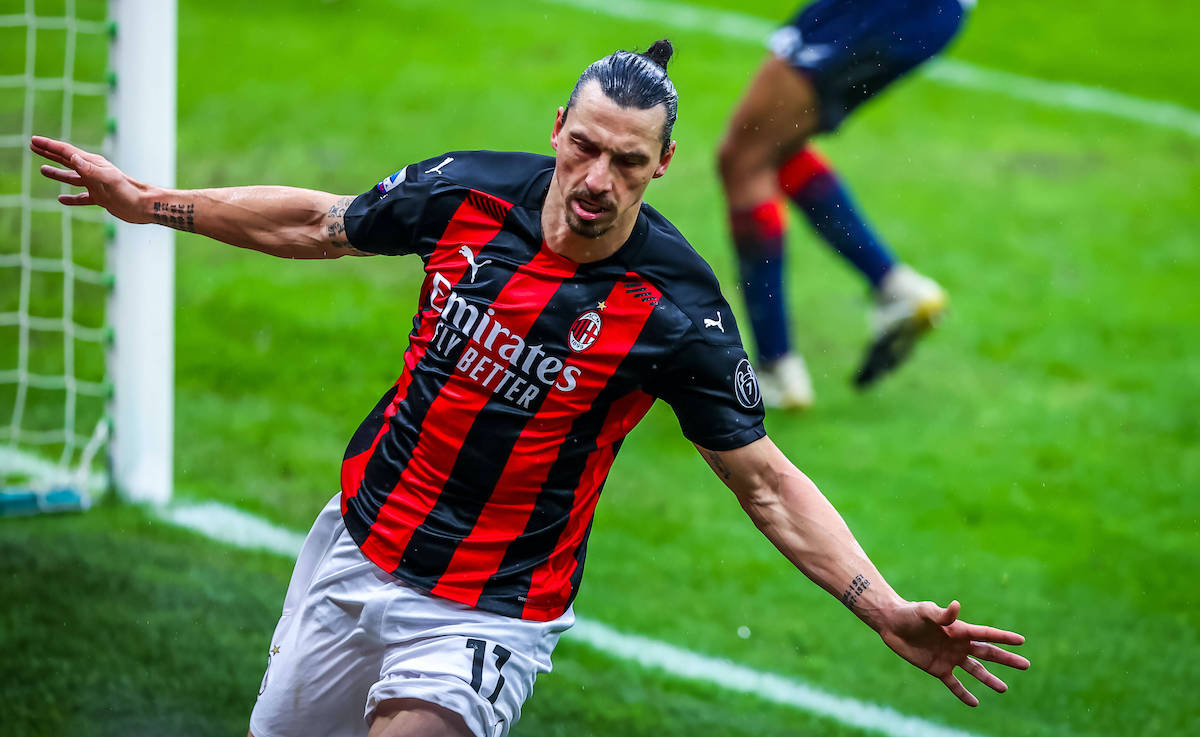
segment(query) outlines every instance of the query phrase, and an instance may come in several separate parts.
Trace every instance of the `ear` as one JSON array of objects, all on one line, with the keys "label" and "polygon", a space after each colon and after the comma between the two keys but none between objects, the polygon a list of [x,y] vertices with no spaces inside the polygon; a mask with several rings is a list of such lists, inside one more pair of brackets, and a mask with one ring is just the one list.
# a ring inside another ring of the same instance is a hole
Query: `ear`
[{"label": "ear", "polygon": [[557,111],[556,119],[552,130],[551,139],[552,148],[557,152],[558,148],[558,137],[565,122],[566,114],[565,108],[560,106]]},{"label": "ear", "polygon": [[672,159],[676,149],[676,141],[672,140],[669,144],[667,151],[662,157],[657,168],[651,178],[658,178],[664,175]]}]

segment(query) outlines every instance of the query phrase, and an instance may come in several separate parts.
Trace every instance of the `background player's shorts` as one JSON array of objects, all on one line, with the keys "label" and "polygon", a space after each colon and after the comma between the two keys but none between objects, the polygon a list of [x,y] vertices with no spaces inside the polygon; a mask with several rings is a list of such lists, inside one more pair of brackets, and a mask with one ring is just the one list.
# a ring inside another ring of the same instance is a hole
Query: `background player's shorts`
[{"label": "background player's shorts", "polygon": [[959,30],[963,19],[964,9],[961,0],[819,0],[802,9],[792,21],[774,33],[768,43],[770,50],[809,78],[815,87],[820,104],[820,130],[833,131],[852,110],[895,80],[942,50]]},{"label": "background player's shorts", "polygon": [[256,737],[290,737],[304,735],[364,737],[377,705],[391,698],[412,698],[432,702],[459,714],[477,737],[502,737],[519,717],[522,704],[531,694],[536,676],[551,669],[550,655],[560,635],[574,623],[573,610],[549,622],[532,622],[490,613],[426,594],[395,579],[365,558],[346,530],[340,514],[339,496],[335,496],[319,515],[299,555],[269,651],[267,668],[249,726]]}]

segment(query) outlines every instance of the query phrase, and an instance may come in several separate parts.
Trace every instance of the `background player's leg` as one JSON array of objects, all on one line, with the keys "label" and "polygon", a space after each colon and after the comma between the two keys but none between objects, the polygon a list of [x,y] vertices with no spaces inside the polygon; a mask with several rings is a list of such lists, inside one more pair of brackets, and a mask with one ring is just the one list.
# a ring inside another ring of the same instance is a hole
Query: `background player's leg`
[{"label": "background player's leg", "polygon": [[779,182],[782,189],[805,214],[818,234],[866,278],[875,296],[876,307],[872,317],[874,336],[854,379],[859,388],[866,387],[901,363],[910,352],[915,340],[932,327],[945,309],[947,298],[942,288],[930,279],[901,264],[868,226],[847,192],[825,160],[809,145],[783,164],[779,171]]},{"label": "background player's leg", "polygon": [[[784,237],[783,216],[777,171],[781,163],[803,148],[807,139],[818,127],[817,95],[809,82],[778,57],[770,56],[760,68],[734,113],[719,150],[719,164],[744,292],[757,348],[764,401],[770,406],[807,407],[813,400],[811,382],[801,359],[790,352],[783,274]],[[790,379],[786,382],[778,382],[780,371]]]},{"label": "background player's leg", "polygon": [[461,716],[438,705],[415,699],[390,699],[380,703],[376,709],[375,716],[368,733],[368,737],[474,737]]},{"label": "background player's leg", "polygon": [[813,227],[824,241],[854,266],[867,280],[873,290],[878,290],[884,277],[895,264],[895,257],[867,224],[847,191],[823,157],[818,154],[812,146],[807,146],[783,163],[779,170],[779,184],[788,197],[804,212]]}]

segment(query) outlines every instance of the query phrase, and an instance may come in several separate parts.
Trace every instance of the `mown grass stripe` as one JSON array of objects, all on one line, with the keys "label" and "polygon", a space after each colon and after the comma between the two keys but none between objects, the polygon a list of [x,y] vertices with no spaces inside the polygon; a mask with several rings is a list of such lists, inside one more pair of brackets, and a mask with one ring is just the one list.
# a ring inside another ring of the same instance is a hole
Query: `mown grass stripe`
[{"label": "mown grass stripe", "polygon": [[[731,691],[753,695],[776,704],[791,707],[830,719],[844,725],[877,732],[894,737],[981,737],[973,733],[949,728],[875,704],[832,694],[790,678],[753,669],[725,659],[703,655],[654,639],[623,633],[604,624],[580,617],[566,637],[591,647],[610,657],[633,662],[647,668],[657,669],[675,677],[712,684]],[[227,505],[212,501],[192,504],[178,504],[156,510],[165,521],[190,529],[215,540],[241,548],[263,550],[290,557],[299,554],[305,535],[280,527],[254,515]]]}]

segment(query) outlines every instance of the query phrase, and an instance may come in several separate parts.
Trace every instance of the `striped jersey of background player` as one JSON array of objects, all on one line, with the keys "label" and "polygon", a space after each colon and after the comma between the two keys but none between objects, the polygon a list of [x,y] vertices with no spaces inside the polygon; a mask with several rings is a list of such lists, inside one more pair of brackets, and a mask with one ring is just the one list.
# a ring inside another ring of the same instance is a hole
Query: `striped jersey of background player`
[{"label": "striped jersey of background player", "polygon": [[650,181],[668,171],[678,96],[665,70],[672,48],[664,40],[644,54],[618,52],[588,66],[553,122],[553,157],[522,153],[450,152],[407,166],[356,198],[279,186],[173,191],[134,181],[102,158],[61,142],[35,136],[33,150],[67,168],[43,166],[43,175],[88,191],[59,197],[65,205],[99,205],[129,222],[156,222],[281,257],[334,258],[344,255],[415,254],[426,266],[400,375],[351,439],[342,468],[342,490],[320,513],[297,560],[250,725],[254,735],[504,735],[515,722],[562,631],[570,627],[595,504],[620,443],[657,397],[670,403],[685,433],[768,538],[811,579],[841,600],[903,658],[938,677],[966,704],[978,704],[952,672],[959,666],[999,692],[1007,689],[978,659],[1024,668],[1028,661],[993,644],[1021,644],[1021,635],[957,620],[959,606],[907,601],[890,588],[823,495],[766,437],[758,387],[731,314],[710,269],[666,219],[641,201]]},{"label": "striped jersey of background player", "polygon": [[942,50],[960,29],[969,0],[819,0],[804,7],[769,39],[770,53],[736,107],[720,147],[719,164],[741,279],[757,350],[757,363],[764,402],[769,406],[802,410],[812,405],[815,395],[808,368],[800,353],[792,347],[786,298],[785,197],[799,208],[819,236],[863,277],[874,295],[873,336],[854,380],[859,389],[870,385],[907,359],[916,340],[934,325],[946,308],[947,295],[937,283],[902,263],[865,220],[851,196],[826,161],[808,142],[813,135],[834,131],[859,106]]}]

